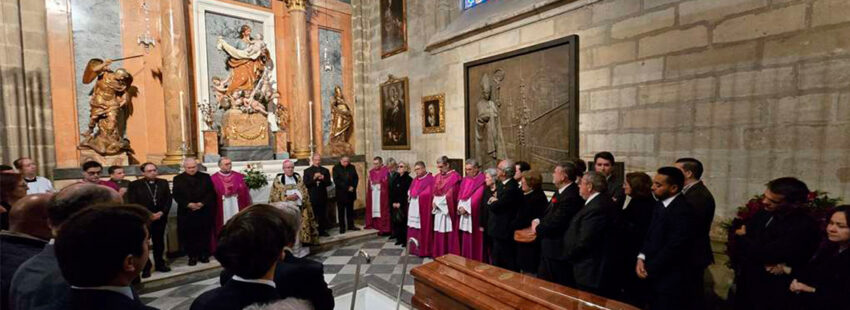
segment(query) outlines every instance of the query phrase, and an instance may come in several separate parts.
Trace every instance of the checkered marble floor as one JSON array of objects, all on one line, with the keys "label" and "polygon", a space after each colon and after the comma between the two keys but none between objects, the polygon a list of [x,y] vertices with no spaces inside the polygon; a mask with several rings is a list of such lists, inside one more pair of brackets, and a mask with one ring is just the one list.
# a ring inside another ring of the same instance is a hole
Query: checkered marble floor
[{"label": "checkered marble floor", "polygon": [[[354,281],[356,264],[361,261],[361,277],[372,275],[387,281],[397,288],[401,281],[404,258],[404,248],[394,244],[394,240],[389,240],[385,237],[359,243],[342,246],[338,248],[312,254],[308,258],[324,264],[325,279],[331,288],[335,290],[334,295],[339,295],[335,288],[347,283]],[[172,288],[141,295],[141,300],[148,305],[162,310],[181,309],[188,309],[194,299],[202,293],[219,286],[217,275],[216,277]],[[433,261],[429,258],[423,258],[412,256],[407,258],[408,263],[407,272],[403,285],[404,290],[413,294],[413,280],[408,271],[413,267]],[[371,264],[365,264],[365,258],[356,256],[357,252],[362,249],[372,258]]]}]

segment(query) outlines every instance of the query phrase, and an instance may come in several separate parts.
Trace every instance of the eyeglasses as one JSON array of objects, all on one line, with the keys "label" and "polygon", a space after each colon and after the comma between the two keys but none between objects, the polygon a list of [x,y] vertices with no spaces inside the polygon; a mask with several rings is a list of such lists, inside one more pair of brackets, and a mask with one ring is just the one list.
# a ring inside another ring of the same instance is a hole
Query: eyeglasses
[{"label": "eyeglasses", "polygon": [[91,175],[98,175],[100,174],[102,170],[98,170],[96,171],[85,171],[86,174]]}]

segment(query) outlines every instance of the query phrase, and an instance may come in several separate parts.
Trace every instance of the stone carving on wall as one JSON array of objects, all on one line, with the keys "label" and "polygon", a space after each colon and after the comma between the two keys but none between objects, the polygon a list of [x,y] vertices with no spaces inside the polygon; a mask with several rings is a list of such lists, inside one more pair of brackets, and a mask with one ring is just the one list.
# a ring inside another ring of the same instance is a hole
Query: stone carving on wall
[{"label": "stone carving on wall", "polygon": [[340,86],[334,87],[334,97],[331,102],[332,112],[332,122],[330,140],[328,147],[330,154],[335,156],[347,154],[353,154],[353,149],[349,141],[354,128],[353,117],[350,107],[345,101]]},{"label": "stone carving on wall", "polygon": [[90,97],[90,116],[87,131],[82,134],[81,149],[90,149],[101,155],[115,155],[130,150],[130,142],[123,135],[120,124],[124,121],[121,111],[130,101],[130,89],[133,79],[132,75],[122,68],[113,71],[109,67],[113,61],[109,59],[105,60],[95,58],[90,60],[83,73],[83,83],[87,84],[96,81]]},{"label": "stone carving on wall", "polygon": [[380,0],[381,30],[381,50],[382,58],[389,57],[407,50],[406,21],[406,0]]},{"label": "stone carving on wall", "polygon": [[515,51],[465,64],[467,132],[467,156],[478,160],[485,166],[494,166],[499,159],[507,158],[526,161],[543,171],[551,171],[553,165],[560,161],[574,158],[578,156],[577,47],[575,35]]},{"label": "stone carving on wall", "polygon": [[226,54],[226,67],[229,75],[225,77],[215,76],[211,78],[211,86],[214,98],[220,109],[224,110],[221,121],[221,137],[223,146],[268,146],[268,124],[280,121],[268,122],[269,115],[267,108],[273,103],[277,110],[279,94],[272,78],[274,66],[270,53],[260,34],[252,36],[252,28],[248,25],[242,25],[239,29],[239,38],[233,46],[219,36],[215,47]]}]

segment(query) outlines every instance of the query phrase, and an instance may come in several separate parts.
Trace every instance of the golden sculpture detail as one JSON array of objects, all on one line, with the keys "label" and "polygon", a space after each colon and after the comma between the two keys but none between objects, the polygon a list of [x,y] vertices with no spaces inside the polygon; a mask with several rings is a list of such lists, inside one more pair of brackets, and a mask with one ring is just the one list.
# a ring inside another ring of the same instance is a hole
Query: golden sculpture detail
[{"label": "golden sculpture detail", "polygon": [[130,102],[130,96],[128,92],[134,78],[123,68],[112,71],[109,67],[113,60],[103,60],[95,58],[88,61],[83,76],[83,83],[88,84],[97,79],[91,93],[90,106],[90,117],[88,130],[82,134],[81,149],[90,149],[101,155],[113,155],[130,150],[130,143],[122,134],[120,128],[120,111]]},{"label": "golden sculpture detail", "polygon": [[306,7],[308,3],[308,0],[284,0],[285,7],[289,10],[306,10]]},{"label": "golden sculpture detail", "polygon": [[331,102],[331,109],[332,119],[330,137],[330,142],[327,147],[332,155],[353,154],[353,149],[349,142],[350,137],[353,129],[353,115],[343,96],[341,88],[335,85],[334,92],[334,97]]}]

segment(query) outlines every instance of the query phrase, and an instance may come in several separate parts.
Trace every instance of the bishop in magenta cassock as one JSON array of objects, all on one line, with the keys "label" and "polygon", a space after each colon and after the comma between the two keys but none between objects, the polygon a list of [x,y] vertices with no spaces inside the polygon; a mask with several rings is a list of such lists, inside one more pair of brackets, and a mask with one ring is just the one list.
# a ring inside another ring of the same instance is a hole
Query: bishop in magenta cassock
[{"label": "bishop in magenta cassock", "polygon": [[365,227],[378,230],[379,234],[386,235],[391,233],[389,202],[389,186],[388,182],[389,172],[388,168],[383,165],[382,157],[375,157],[373,161],[373,168],[369,172],[368,192],[366,199],[366,206]]},{"label": "bishop in magenta cassock", "polygon": [[407,226],[408,224],[408,230],[407,239],[414,238],[418,241],[419,246],[412,245],[409,249],[409,253],[422,257],[431,256],[432,222],[432,213],[431,207],[434,178],[427,170],[424,163],[420,161],[415,164],[414,169],[416,176],[412,182],[408,193],[409,201]]},{"label": "bishop in magenta cassock", "polygon": [[453,254],[460,255],[459,235],[456,228],[458,222],[457,211],[457,198],[461,179],[461,175],[450,168],[447,156],[442,156],[437,161],[438,172],[434,177],[433,201],[432,202],[433,226],[434,236],[433,234],[432,253],[433,257],[438,257],[449,253]]},{"label": "bishop in magenta cassock", "polygon": [[238,172],[232,171],[232,161],[226,157],[222,157],[218,164],[221,171],[214,173],[211,177],[217,196],[217,205],[215,213],[215,228],[211,244],[211,250],[215,251],[217,243],[217,237],[225,223],[234,215],[243,209],[251,205],[252,201],[248,188],[244,180],[244,175]]},{"label": "bishop in magenta cassock", "polygon": [[468,160],[465,166],[466,175],[461,182],[460,189],[458,196],[458,204],[457,208],[459,216],[458,230],[461,236],[460,238],[461,256],[478,261],[483,261],[483,232],[479,229],[479,219],[481,199],[484,191],[485,179],[485,175],[481,173],[479,164],[473,160]]}]

